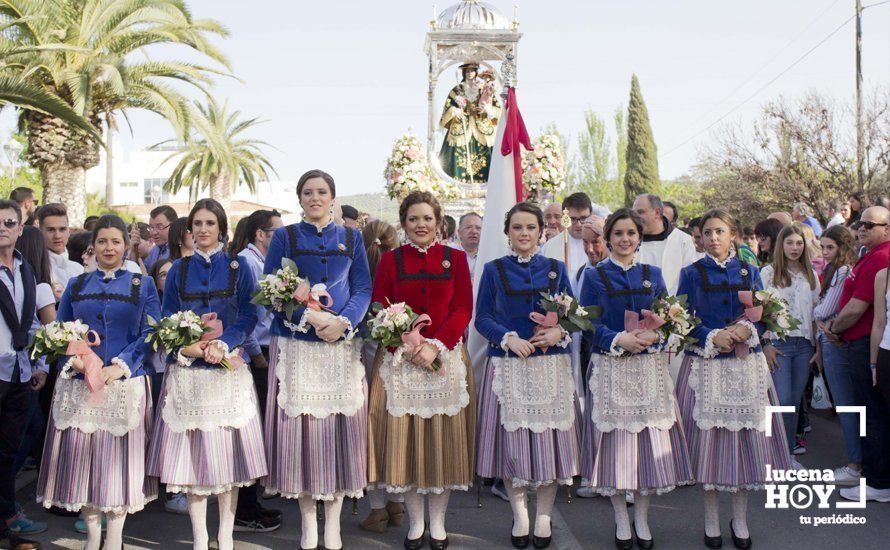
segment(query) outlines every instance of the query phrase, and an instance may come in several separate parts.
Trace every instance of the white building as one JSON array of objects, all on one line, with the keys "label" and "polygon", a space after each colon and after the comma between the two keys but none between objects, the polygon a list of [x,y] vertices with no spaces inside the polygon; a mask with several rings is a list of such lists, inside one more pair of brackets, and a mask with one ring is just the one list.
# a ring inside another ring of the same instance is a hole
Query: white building
[{"label": "white building", "polygon": [[[144,214],[157,204],[169,204],[182,214],[191,208],[189,189],[183,189],[175,193],[164,191],[163,186],[176,164],[176,160],[167,160],[175,149],[125,151],[118,143],[113,146],[113,206],[116,210],[133,213],[139,220],[148,217]],[[294,181],[259,182],[255,193],[251,193],[246,186],[239,186],[233,195],[233,206],[240,206],[230,214],[240,218],[245,208],[274,208],[284,213],[299,212]],[[104,199],[106,192],[106,163],[104,152],[100,164],[86,172],[86,187],[88,193],[96,193]],[[209,196],[209,189],[199,193],[198,198]]]}]

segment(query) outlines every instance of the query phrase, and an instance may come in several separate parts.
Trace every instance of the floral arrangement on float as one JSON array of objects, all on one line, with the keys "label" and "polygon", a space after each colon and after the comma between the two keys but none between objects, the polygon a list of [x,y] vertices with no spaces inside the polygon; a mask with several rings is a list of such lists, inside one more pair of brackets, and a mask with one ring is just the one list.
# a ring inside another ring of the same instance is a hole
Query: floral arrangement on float
[{"label": "floral arrangement on float", "polygon": [[533,141],[533,149],[525,152],[522,158],[523,182],[524,192],[527,199],[534,202],[543,202],[545,198],[554,196],[565,187],[566,179],[566,164],[560,140],[556,134],[543,134]]},{"label": "floral arrangement on float", "polygon": [[409,131],[395,141],[384,171],[385,185],[388,196],[393,200],[400,201],[413,191],[427,191],[433,193],[440,201],[461,198],[461,190],[455,185],[439,179],[433,174],[422,143],[416,135]]}]

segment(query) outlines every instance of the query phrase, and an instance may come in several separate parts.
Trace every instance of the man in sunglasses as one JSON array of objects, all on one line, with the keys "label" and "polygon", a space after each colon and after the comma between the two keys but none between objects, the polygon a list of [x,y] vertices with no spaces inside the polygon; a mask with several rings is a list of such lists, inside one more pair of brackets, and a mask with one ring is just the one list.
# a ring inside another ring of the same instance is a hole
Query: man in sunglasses
[{"label": "man in sunglasses", "polygon": [[[862,442],[862,476],[867,481],[864,490],[866,500],[890,501],[890,440],[887,423],[888,405],[873,384],[870,343],[875,307],[887,307],[885,296],[875,296],[875,281],[877,273],[888,266],[890,258],[890,211],[882,206],[872,206],[863,211],[859,223],[858,234],[859,242],[868,250],[859,260],[845,280],[839,304],[839,312],[835,320],[828,323],[820,323],[819,327],[829,339],[841,347],[845,364],[835,366],[847,372],[853,382],[855,406],[865,406],[866,424],[866,435]],[[841,490],[840,495],[845,499],[859,501],[862,491],[858,485]]]},{"label": "man in sunglasses", "polygon": [[0,549],[28,550],[40,548],[40,544],[20,538],[15,501],[15,458],[23,438],[31,402],[30,392],[41,389],[46,382],[47,368],[43,358],[32,362],[27,351],[40,324],[36,312],[36,281],[33,269],[15,249],[15,244],[22,231],[22,212],[17,202],[10,200],[0,200],[0,286]]}]

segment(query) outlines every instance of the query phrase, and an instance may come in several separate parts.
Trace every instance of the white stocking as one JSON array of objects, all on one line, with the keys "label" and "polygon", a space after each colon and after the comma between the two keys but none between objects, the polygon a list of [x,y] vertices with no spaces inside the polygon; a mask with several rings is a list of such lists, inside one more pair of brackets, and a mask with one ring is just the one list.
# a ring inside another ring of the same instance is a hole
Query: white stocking
[{"label": "white stocking", "polygon": [[705,534],[710,537],[716,537],[720,535],[719,504],[719,495],[717,491],[712,491],[704,490],[703,497],[705,509]]},{"label": "white stocking", "polygon": [[405,503],[405,498],[404,494],[400,493],[388,493],[386,497],[389,502]]},{"label": "white stocking", "polygon": [[193,536],[193,550],[207,550],[209,541],[209,537],[206,523],[207,503],[208,497],[204,495],[187,494],[188,506],[188,510],[192,526]]},{"label": "white stocking", "polygon": [[122,533],[127,515],[127,512],[114,513],[110,512],[106,514],[107,518],[107,525],[106,536],[104,546],[104,550],[121,550],[123,546],[122,537]]},{"label": "white stocking", "polygon": [[303,496],[298,499],[301,515],[301,535],[300,544],[301,548],[316,548],[318,545],[318,530],[316,510],[316,501],[309,496]]},{"label": "white stocking", "polygon": [[451,491],[446,489],[442,494],[429,494],[429,501],[430,529],[430,537],[439,540],[443,540],[448,536],[445,527],[445,518],[449,499]]},{"label": "white stocking", "polygon": [[505,488],[510,499],[510,503],[513,514],[513,519],[512,536],[520,537],[529,535],[529,523],[528,506],[527,491],[525,487],[514,487],[511,481],[505,480]]},{"label": "white stocking", "polygon": [[537,537],[551,537],[551,515],[558,489],[558,484],[554,481],[553,483],[538,487],[536,501],[536,517],[534,533]]},{"label": "white stocking", "polygon": [[99,550],[101,542],[101,526],[102,512],[94,508],[82,507],[82,515],[87,528],[87,542],[84,550]]},{"label": "white stocking", "polygon": [[367,493],[369,500],[370,505],[372,510],[379,510],[384,508],[387,500],[387,496],[385,490],[381,489],[368,489]]},{"label": "white stocking", "polygon": [[749,538],[749,533],[747,522],[747,509],[748,491],[740,489],[732,495],[733,523],[732,525],[736,535],[740,538]]},{"label": "white stocking", "polygon": [[343,502],[343,494],[334,497],[334,500],[324,502],[325,514],[324,539],[324,547],[329,550],[335,550],[342,549],[343,545],[341,538],[341,529],[340,525],[341,513]]},{"label": "white stocking", "polygon": [[639,492],[635,492],[634,519],[636,532],[639,537],[647,540],[652,538],[648,522],[648,510],[651,500],[651,495],[643,495]]},{"label": "white stocking", "polygon": [[616,528],[616,535],[619,539],[626,540],[631,538],[630,524],[625,494],[622,491],[617,494],[609,497],[614,509]]},{"label": "white stocking", "polygon": [[227,492],[218,495],[219,518],[218,543],[220,550],[233,550],[234,546],[233,537],[233,530],[237,505],[239,488],[236,487]]},{"label": "white stocking", "polygon": [[409,526],[408,539],[415,540],[422,536],[424,532],[424,503],[425,505],[424,495],[418,493],[414,491],[405,493],[405,503],[408,514],[409,522]]}]

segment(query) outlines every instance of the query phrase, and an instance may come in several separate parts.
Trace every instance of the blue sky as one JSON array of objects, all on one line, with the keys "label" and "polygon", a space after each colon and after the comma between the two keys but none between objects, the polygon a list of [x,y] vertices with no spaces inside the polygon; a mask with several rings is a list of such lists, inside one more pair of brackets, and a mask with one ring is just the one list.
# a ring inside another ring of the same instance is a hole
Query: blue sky
[{"label": "blue sky", "polygon": [[[719,118],[775,76],[854,13],[854,0],[748,0],[741,2],[706,0],[517,0],[489,0],[509,17],[516,2],[523,35],[519,50],[519,102],[532,135],[550,121],[575,140],[588,107],[610,120],[615,107],[626,104],[632,72],[640,79],[658,149],[661,177],[679,177],[694,163],[698,148],[709,141],[707,132],[680,148],[666,153]],[[305,170],[319,166],[335,175],[341,195],[382,189],[382,171],[393,141],[410,127],[422,137],[426,132],[426,57],[422,50],[433,2],[412,0],[360,1],[190,0],[195,17],[213,17],[229,28],[232,36],[221,43],[242,82],[221,78],[213,93],[247,115],[267,120],[254,134],[281,150],[269,152],[281,180],[294,180]],[[813,88],[852,102],[854,91],[854,26],[852,21],[806,59],[726,119],[749,124],[762,103],[781,94],[798,96]],[[866,89],[890,93],[890,3],[864,11],[864,72]],[[132,114],[135,136],[122,138],[126,148],[145,146],[169,137],[164,121],[150,114]],[[456,73],[444,76],[443,85],[456,83]],[[722,104],[719,100],[744,83],[740,90]],[[752,78],[747,79],[773,57],[777,57]],[[438,0],[439,11],[451,2]],[[863,0],[866,6],[882,0]]]}]

